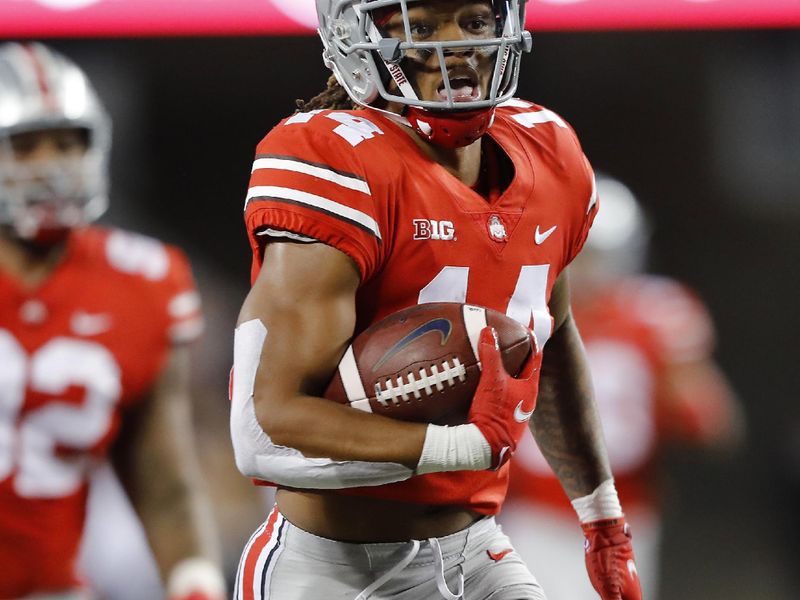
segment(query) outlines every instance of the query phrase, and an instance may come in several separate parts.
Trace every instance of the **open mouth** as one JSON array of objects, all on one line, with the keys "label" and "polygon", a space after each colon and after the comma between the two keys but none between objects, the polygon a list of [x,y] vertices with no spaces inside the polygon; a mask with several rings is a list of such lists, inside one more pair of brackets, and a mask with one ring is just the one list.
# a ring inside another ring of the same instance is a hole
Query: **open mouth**
[{"label": "open mouth", "polygon": [[[481,90],[477,73],[472,69],[465,67],[458,67],[448,71],[448,79],[450,87],[452,91],[452,98],[454,102],[465,102],[480,100]],[[449,100],[446,84],[443,80],[439,86],[438,91],[439,99],[445,102]]]}]

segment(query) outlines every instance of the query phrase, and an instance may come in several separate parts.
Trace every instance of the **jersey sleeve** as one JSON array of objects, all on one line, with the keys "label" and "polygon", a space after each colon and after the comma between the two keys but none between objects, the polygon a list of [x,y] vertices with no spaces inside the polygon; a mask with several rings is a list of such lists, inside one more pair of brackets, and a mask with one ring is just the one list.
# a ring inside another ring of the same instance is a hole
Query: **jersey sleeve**
[{"label": "jersey sleeve", "polygon": [[271,239],[287,239],[298,242],[318,241],[336,248],[351,258],[360,272],[362,281],[368,280],[378,267],[382,248],[380,217],[376,209],[372,189],[365,169],[352,141],[337,131],[337,123],[323,115],[301,113],[284,121],[270,132],[258,146],[246,199],[245,218],[247,232],[253,255],[253,279],[261,267],[264,245]]},{"label": "jersey sleeve", "polygon": [[204,326],[200,298],[196,288],[189,261],[181,250],[150,237],[117,229],[103,233],[104,252],[106,261],[113,271],[128,276],[132,286],[124,288],[147,299],[147,319],[156,327],[164,332],[165,341],[170,345],[191,342],[202,333]]},{"label": "jersey sleeve", "polygon": [[600,208],[600,200],[598,196],[595,175],[590,163],[585,155],[581,153],[583,166],[584,188],[590,191],[583,191],[587,199],[584,205],[578,205],[582,212],[578,216],[579,224],[568,259],[567,264],[571,263],[580,252],[584,246],[595,218]]},{"label": "jersey sleeve", "polygon": [[176,248],[167,246],[167,250],[169,257],[169,268],[163,283],[163,293],[164,307],[167,325],[166,333],[168,342],[172,345],[180,345],[192,342],[200,336],[204,329],[204,318],[202,312],[201,301],[188,259],[183,252]]},{"label": "jersey sleeve", "polygon": [[682,284],[664,277],[649,277],[643,282],[636,283],[637,313],[645,320],[654,339],[662,361],[666,364],[686,363],[707,358],[712,354],[715,343],[715,329],[709,312],[698,296]]}]

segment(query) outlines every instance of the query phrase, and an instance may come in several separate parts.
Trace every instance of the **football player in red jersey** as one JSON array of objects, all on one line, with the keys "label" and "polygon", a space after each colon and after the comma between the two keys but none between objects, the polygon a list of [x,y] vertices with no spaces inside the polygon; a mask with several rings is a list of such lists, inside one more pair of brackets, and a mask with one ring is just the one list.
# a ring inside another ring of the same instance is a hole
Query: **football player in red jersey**
[{"label": "football player in red jersey", "polygon": [[75,566],[84,523],[90,473],[112,450],[145,525],[153,550],[169,583],[170,599],[223,599],[224,582],[213,560],[213,542],[201,496],[192,479],[193,461],[189,434],[187,382],[187,346],[202,330],[199,300],[187,261],[180,250],[132,233],[88,225],[105,211],[110,123],[85,74],[68,59],[42,45],[9,43],[0,46],[0,388],[0,598],[68,600],[94,597]]},{"label": "football player in red jersey", "polygon": [[[327,90],[273,129],[258,146],[244,214],[253,253],[253,287],[243,305],[235,339],[231,427],[238,468],[246,475],[277,484],[277,507],[245,547],[237,579],[236,600],[358,598],[523,600],[547,596],[493,519],[505,498],[511,454],[529,422],[575,506],[586,537],[586,565],[603,600],[637,600],[641,597],[629,534],[609,469],[580,340],[571,315],[565,269],[582,246],[597,208],[593,174],[572,129],[559,115],[533,103],[514,98],[521,55],[532,47],[524,28],[524,1],[404,0],[317,0],[325,61],[336,77]],[[491,332],[476,320],[469,331],[484,368],[466,423],[450,427],[396,421],[336,404],[319,397],[335,370],[354,367],[340,361],[352,336],[388,314],[420,302],[467,302],[498,310],[530,327],[543,351],[534,354],[517,380],[502,369]]]},{"label": "football player in red jersey", "polygon": [[[684,286],[668,278],[641,274],[646,254],[648,227],[644,214],[630,190],[619,181],[599,176],[596,183],[604,204],[583,250],[571,269],[574,312],[587,351],[611,463],[628,518],[636,532],[637,566],[647,598],[655,598],[658,585],[660,523],[659,457],[667,444],[697,445],[706,448],[728,448],[742,437],[742,422],[738,404],[728,382],[712,359],[713,327],[710,316],[698,298]],[[570,506],[559,486],[558,481],[531,438],[523,442],[513,460],[509,496],[500,521],[517,542],[517,550],[528,563],[542,566],[541,578],[552,600],[587,600],[594,597],[588,580],[582,576],[571,550],[574,539]]]}]

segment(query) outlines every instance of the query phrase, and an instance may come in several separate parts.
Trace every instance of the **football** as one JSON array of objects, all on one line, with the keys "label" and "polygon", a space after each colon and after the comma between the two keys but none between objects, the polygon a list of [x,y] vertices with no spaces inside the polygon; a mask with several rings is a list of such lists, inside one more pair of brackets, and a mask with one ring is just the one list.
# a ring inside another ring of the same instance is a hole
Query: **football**
[{"label": "football", "polygon": [[480,331],[488,325],[495,329],[504,366],[511,375],[517,375],[536,345],[530,330],[501,312],[477,306],[455,303],[429,303],[415,306],[392,314],[359,334],[348,348],[325,394],[326,398],[362,410],[401,420],[442,424],[464,423],[479,380],[478,343]]}]

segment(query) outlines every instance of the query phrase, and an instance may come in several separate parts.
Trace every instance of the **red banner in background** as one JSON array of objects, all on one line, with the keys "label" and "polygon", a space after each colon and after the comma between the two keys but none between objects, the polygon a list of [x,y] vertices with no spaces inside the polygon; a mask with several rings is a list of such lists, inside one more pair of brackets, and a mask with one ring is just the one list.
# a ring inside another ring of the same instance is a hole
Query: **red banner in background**
[{"label": "red banner in background", "polygon": [[[235,35],[299,35],[312,33],[316,26],[313,0],[0,0],[0,36],[6,38],[41,37]],[[651,29],[800,27],[800,0],[529,0],[528,5],[528,28],[537,31]]]}]

